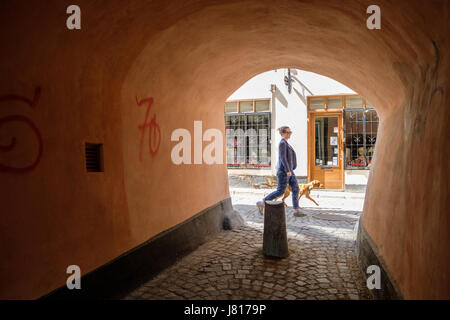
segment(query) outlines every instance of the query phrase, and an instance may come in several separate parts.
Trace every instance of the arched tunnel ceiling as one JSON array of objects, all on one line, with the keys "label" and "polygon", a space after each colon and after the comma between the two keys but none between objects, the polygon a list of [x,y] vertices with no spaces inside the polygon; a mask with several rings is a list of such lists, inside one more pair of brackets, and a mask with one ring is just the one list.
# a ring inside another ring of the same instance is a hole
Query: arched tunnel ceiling
[{"label": "arched tunnel ceiling", "polygon": [[[66,62],[85,70],[79,77],[88,76],[87,68],[99,72],[106,71],[100,67],[107,59],[109,70],[114,75],[109,82],[126,85],[138,72],[148,80],[147,85],[153,85],[152,78],[156,81],[155,85],[176,88],[195,81],[195,92],[208,92],[208,100],[222,101],[237,88],[254,75],[272,69],[283,67],[293,67],[322,74],[337,80],[363,95],[382,113],[384,108],[398,103],[404,93],[399,62],[411,69],[412,74],[420,73],[417,63],[419,56],[432,65],[434,52],[432,40],[438,41],[441,36],[427,33],[432,27],[424,29],[424,9],[418,2],[402,1],[394,3],[382,0],[382,30],[368,30],[365,26],[369,1],[351,1],[344,6],[339,2],[331,0],[301,1],[283,0],[276,3],[264,0],[218,1],[205,0],[201,1],[172,1],[164,3],[159,1],[128,1],[125,9],[120,1],[112,1],[106,6],[88,1],[79,3],[83,8],[83,33],[72,33],[66,40],[67,32],[62,28],[55,29],[52,22],[58,20],[57,12],[38,11],[31,20],[22,22],[23,41],[34,43],[35,56],[51,57],[65,47],[80,42],[80,47],[64,52]],[[25,13],[32,8],[25,3],[16,3],[14,10],[8,10],[7,2],[1,21],[5,24],[0,33],[6,39],[3,52],[5,58],[12,53],[27,54],[28,50],[19,50],[26,45],[9,33],[7,23],[19,19],[21,11]],[[428,14],[438,16],[442,11],[442,4],[431,3],[426,9]],[[10,71],[21,67],[35,69],[33,65],[15,65],[11,60]],[[45,36],[51,34],[62,40],[45,43]],[[190,90],[183,90],[189,96]]]},{"label": "arched tunnel ceiling", "polygon": [[[169,27],[155,35],[142,50],[129,71],[123,85],[134,88],[144,85],[156,92],[177,91],[177,99],[191,102],[194,97],[201,97],[206,104],[218,106],[236,89],[251,77],[267,70],[284,67],[293,67],[322,74],[339,81],[365,96],[381,114],[386,108],[396,106],[403,97],[405,85],[402,81],[398,64],[409,65],[413,72],[420,72],[414,64],[419,55],[425,55],[432,62],[434,51],[432,43],[419,29],[415,33],[405,32],[413,27],[406,20],[402,25],[398,10],[408,10],[417,14],[411,6],[399,7],[383,6],[383,32],[365,28],[367,2],[354,2],[344,7],[335,1],[281,1],[275,6],[265,1],[245,1],[246,10],[242,10],[242,2],[233,2],[213,5],[209,3],[207,7],[185,16]],[[427,47],[418,46],[414,43],[428,43]],[[405,33],[415,37],[410,39],[405,38]],[[395,29],[390,20],[395,19]]]}]

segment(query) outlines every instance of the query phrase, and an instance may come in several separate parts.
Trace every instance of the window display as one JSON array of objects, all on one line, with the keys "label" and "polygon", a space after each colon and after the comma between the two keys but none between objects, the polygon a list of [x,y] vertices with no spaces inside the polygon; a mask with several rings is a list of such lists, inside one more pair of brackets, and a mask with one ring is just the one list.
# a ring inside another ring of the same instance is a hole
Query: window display
[{"label": "window display", "polygon": [[225,125],[227,149],[227,166],[230,168],[270,168],[271,161],[270,156],[270,113],[267,112],[263,113],[254,113],[230,115],[225,115]]},{"label": "window display", "polygon": [[373,109],[346,109],[344,112],[345,116],[344,120],[345,134],[345,169],[366,169],[370,168],[376,141],[379,120],[375,110]]}]

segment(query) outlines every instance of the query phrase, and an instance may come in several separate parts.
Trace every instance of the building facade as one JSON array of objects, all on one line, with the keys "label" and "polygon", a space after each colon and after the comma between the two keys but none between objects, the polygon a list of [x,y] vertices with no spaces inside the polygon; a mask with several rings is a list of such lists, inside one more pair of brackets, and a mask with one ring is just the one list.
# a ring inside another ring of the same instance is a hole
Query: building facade
[{"label": "building facade", "polygon": [[279,69],[266,72],[252,78],[230,96],[224,105],[227,151],[226,158],[230,177],[251,177],[274,176],[276,172],[276,165],[278,158],[278,147],[281,137],[276,128],[288,125],[294,133],[289,141],[296,151],[298,164],[295,173],[301,182],[320,180],[327,189],[341,189],[366,185],[374,151],[378,127],[378,115],[369,102],[346,86],[332,79],[316,74],[296,69]]}]

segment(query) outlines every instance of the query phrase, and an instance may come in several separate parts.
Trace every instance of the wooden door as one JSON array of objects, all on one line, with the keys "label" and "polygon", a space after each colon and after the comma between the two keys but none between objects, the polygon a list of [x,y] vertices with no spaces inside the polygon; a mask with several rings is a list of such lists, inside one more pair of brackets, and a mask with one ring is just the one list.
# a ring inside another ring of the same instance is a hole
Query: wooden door
[{"label": "wooden door", "polygon": [[343,154],[343,119],[342,112],[309,112],[308,149],[308,182],[314,180],[318,180],[323,184],[325,189],[344,189]]}]

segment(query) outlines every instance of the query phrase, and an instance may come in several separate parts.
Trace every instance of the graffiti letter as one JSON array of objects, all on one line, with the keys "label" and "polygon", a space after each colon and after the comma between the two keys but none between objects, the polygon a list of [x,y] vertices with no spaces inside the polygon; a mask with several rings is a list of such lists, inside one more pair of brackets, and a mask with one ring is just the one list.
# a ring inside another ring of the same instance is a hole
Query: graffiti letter
[{"label": "graffiti letter", "polygon": [[[219,164],[223,164],[223,139],[221,131],[217,129],[209,129],[204,132],[203,138],[204,141],[211,141],[212,137],[214,137],[214,141],[206,146],[203,152],[203,157],[206,164],[212,164],[214,163]],[[214,156],[211,154],[214,150]]]},{"label": "graffiti letter", "polygon": [[[28,118],[24,116],[20,115],[12,115],[0,118],[0,128],[3,124],[14,121],[23,122],[31,128],[36,137],[38,141],[38,153],[33,163],[26,167],[13,167],[0,164],[0,171],[8,171],[18,173],[22,173],[27,172],[34,169],[38,164],[41,158],[43,150],[43,145],[41,135],[39,131],[33,122]],[[28,105],[32,108],[35,108],[38,102],[40,97],[41,91],[40,87],[36,87],[33,99],[31,100],[25,97],[13,94],[5,95],[0,97],[0,102],[15,101],[19,101],[24,103]],[[11,142],[7,145],[0,145],[0,152],[7,152],[12,150],[16,145],[16,137],[12,137]]]},{"label": "graffiti letter", "polygon": [[161,133],[160,128],[156,121],[156,115],[153,116],[150,122],[148,122],[149,113],[153,102],[153,98],[148,98],[140,100],[139,102],[136,96],[136,101],[139,107],[140,106],[145,103],[147,103],[147,108],[144,123],[138,126],[138,127],[141,132],[140,151],[139,157],[142,162],[142,149],[143,141],[145,134],[146,128],[149,128],[149,151],[152,157],[156,154],[159,149],[161,138]]},{"label": "graffiti letter", "polygon": [[[379,266],[375,265],[372,265],[367,268],[367,273],[372,275],[368,277],[366,282],[368,289],[372,290],[373,289],[379,289],[381,288],[380,279],[380,270]],[[373,273],[373,274],[370,273],[374,272]]]},{"label": "graffiti letter", "polygon": [[67,267],[66,273],[69,274],[73,272],[73,274],[67,278],[66,284],[68,289],[70,290],[77,289],[81,289],[81,281],[80,277],[81,273],[80,267],[77,265],[71,265]]},{"label": "graffiti letter", "polygon": [[69,30],[77,29],[81,29],[81,11],[79,6],[75,5],[71,5],[67,7],[66,13],[69,14],[73,14],[68,17],[66,21],[66,25]]},{"label": "graffiti letter", "polygon": [[373,13],[372,15],[367,18],[366,24],[367,28],[371,30],[376,29],[381,29],[381,14],[380,7],[376,5],[371,5],[367,8],[366,13],[369,14]]},{"label": "graffiti letter", "polygon": [[[177,165],[182,164],[180,163],[187,164],[191,164],[191,137],[190,132],[186,129],[179,128],[173,131],[171,137],[171,141],[179,141],[180,136],[184,139],[179,143],[172,149],[171,156],[172,162]],[[180,151],[184,152],[183,153],[183,157],[180,156]]]}]

